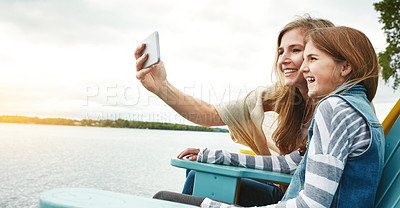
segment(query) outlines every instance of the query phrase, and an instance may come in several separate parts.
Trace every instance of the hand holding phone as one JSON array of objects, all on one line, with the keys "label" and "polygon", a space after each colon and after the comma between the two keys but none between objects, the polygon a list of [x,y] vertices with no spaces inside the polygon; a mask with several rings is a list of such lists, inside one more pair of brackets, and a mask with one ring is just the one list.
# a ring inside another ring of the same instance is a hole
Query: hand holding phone
[{"label": "hand holding phone", "polygon": [[155,64],[159,62],[160,60],[160,53],[159,40],[159,36],[157,31],[154,32],[144,40],[140,43],[144,43],[145,44],[145,48],[142,52],[142,54],[148,53],[148,57],[146,61],[144,62],[143,67],[144,68],[150,67],[150,66]]},{"label": "hand holding phone", "polygon": [[[162,62],[160,59],[160,54],[158,37],[158,33],[155,32],[149,36],[149,37],[142,41],[135,51],[136,65],[136,77],[142,84],[147,90],[156,94],[159,92],[161,92],[160,89],[165,87],[166,79],[166,71]],[[142,55],[146,53],[148,55]]]}]

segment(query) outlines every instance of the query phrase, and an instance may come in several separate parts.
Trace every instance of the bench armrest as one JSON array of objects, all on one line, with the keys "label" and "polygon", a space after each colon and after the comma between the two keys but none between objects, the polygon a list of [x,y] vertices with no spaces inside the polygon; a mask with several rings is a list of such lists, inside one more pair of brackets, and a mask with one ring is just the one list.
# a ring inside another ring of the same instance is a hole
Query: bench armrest
[{"label": "bench armrest", "polygon": [[201,163],[200,162],[184,160],[180,159],[172,158],[171,161],[171,165],[182,168],[194,170],[203,172],[216,174],[239,178],[248,178],[262,180],[282,184],[289,184],[293,175],[288,174],[259,170],[247,168],[232,166],[219,165],[215,164]]}]

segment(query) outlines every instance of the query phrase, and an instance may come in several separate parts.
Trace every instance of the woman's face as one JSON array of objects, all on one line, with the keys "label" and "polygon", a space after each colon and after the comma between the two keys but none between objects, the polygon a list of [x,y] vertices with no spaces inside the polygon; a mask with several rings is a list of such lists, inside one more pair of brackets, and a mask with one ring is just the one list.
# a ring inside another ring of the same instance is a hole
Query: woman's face
[{"label": "woman's face", "polygon": [[340,63],[336,63],[332,57],[326,53],[316,48],[311,41],[306,44],[304,52],[304,61],[301,70],[307,82],[308,86],[308,96],[311,97],[325,96],[332,92],[341,84],[346,80],[341,74],[346,72],[344,70],[346,66],[346,62]]},{"label": "woman's face", "polygon": [[303,61],[304,43],[304,35],[301,28],[296,28],[288,31],[282,36],[281,43],[278,49],[278,55],[279,53],[278,62],[279,70],[283,73],[286,86],[294,86],[298,88],[306,87],[307,84],[300,70]]}]

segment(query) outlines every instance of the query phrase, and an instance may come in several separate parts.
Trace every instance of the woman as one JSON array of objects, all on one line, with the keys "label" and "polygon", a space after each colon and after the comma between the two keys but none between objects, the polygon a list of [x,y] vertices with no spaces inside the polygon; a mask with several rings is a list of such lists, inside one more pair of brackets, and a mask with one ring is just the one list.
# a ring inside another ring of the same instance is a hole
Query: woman
[{"label": "woman", "polygon": [[[309,101],[307,94],[307,84],[299,70],[303,60],[304,38],[307,31],[317,28],[334,26],[330,21],[322,19],[314,19],[306,15],[289,23],[279,32],[274,71],[278,79],[274,86],[266,88],[259,88],[251,92],[246,96],[237,101],[214,106],[183,93],[168,82],[164,66],[162,62],[142,70],[142,65],[147,58],[146,54],[141,55],[144,45],[139,46],[135,53],[137,61],[137,77],[146,89],[154,93],[181,115],[192,122],[205,126],[211,126],[228,125],[233,140],[250,147],[257,155],[280,155],[287,154],[300,148],[304,154],[308,126],[313,110],[313,105]],[[247,179],[242,179],[240,189],[239,204],[244,206],[261,205],[276,202],[283,196],[282,191],[275,185]],[[277,128],[271,137],[266,138],[262,129],[264,114],[268,111],[277,112]],[[183,191],[184,194],[192,194],[194,177],[194,172],[189,170]],[[190,153],[183,151],[177,158],[190,157]]]},{"label": "woman", "polygon": [[[382,127],[375,114],[371,103],[377,89],[379,70],[378,60],[373,47],[368,38],[360,31],[346,27],[334,27],[315,30],[308,36],[304,54],[304,61],[301,69],[308,84],[308,96],[315,98],[324,98],[319,102],[312,119],[308,137],[308,145],[303,162],[296,170],[285,196],[278,204],[266,207],[373,207],[376,192],[383,169],[384,139]],[[190,149],[195,158],[200,162],[218,161],[218,165],[228,163],[243,166],[250,166],[246,160],[241,160],[229,153],[209,150]],[[254,161],[260,161],[259,168],[275,171],[273,167],[263,162],[271,160],[285,163],[290,162],[291,156],[285,156],[282,160],[272,159],[276,156],[255,156]],[[214,207],[235,207],[208,199],[204,199],[201,204],[202,208]],[[232,162],[233,157],[239,160]]]}]

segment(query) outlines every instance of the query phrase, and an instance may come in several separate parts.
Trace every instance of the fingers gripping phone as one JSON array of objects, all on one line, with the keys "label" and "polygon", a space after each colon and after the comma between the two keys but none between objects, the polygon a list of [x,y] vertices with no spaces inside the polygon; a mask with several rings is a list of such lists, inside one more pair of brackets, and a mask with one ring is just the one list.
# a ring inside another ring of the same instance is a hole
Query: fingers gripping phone
[{"label": "fingers gripping phone", "polygon": [[145,46],[145,48],[142,53],[142,55],[146,53],[148,53],[148,59],[144,62],[143,67],[144,68],[150,67],[150,66],[155,64],[159,62],[160,60],[160,53],[159,40],[159,36],[157,31],[154,32],[144,40],[141,43],[147,44]]}]

